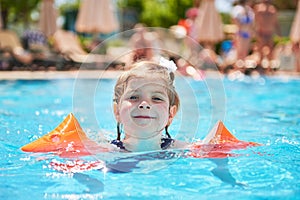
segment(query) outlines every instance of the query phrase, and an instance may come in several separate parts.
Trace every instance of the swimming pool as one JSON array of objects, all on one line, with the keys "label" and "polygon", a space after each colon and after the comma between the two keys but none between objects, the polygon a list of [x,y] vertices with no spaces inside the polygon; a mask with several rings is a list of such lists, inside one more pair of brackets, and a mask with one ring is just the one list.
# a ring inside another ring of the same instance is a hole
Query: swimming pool
[{"label": "swimming pool", "polygon": [[[186,78],[180,78],[175,81],[182,100],[182,106],[181,111],[171,127],[170,132],[174,137],[185,140],[202,139],[210,128],[213,118],[222,117],[225,124],[232,133],[242,140],[258,142],[265,145],[235,152],[242,155],[229,158],[227,166],[232,176],[244,185],[232,185],[223,181],[212,173],[216,165],[209,159],[180,158],[169,162],[159,159],[143,163],[143,167],[136,171],[125,173],[112,173],[95,170],[74,174],[62,173],[49,168],[49,162],[53,159],[60,159],[55,156],[47,154],[34,155],[20,151],[21,146],[36,139],[55,128],[69,112],[74,112],[83,127],[93,138],[102,130],[106,130],[108,137],[114,138],[116,127],[111,108],[112,91],[115,79],[89,80],[34,80],[0,81],[0,174],[0,199],[7,199],[79,199],[195,199],[223,199],[226,194],[226,199],[299,199],[300,161],[299,157],[300,127],[300,79],[288,77],[263,77],[253,78],[245,77],[241,79],[231,80],[227,78],[222,79],[223,91],[217,91],[215,97],[211,91],[219,82],[214,78],[203,81],[196,81]],[[221,102],[221,114],[212,102]],[[89,98],[92,93],[94,98]]]}]

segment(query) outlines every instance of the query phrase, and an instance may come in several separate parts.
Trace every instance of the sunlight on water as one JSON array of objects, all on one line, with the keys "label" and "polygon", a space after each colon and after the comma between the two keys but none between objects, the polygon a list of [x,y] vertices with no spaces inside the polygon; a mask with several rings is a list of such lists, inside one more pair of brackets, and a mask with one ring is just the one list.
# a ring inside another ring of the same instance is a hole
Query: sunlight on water
[{"label": "sunlight on water", "polygon": [[[0,184],[0,199],[32,199],[32,195],[38,199],[118,199],[122,198],[133,199],[145,198],[152,199],[209,199],[214,198],[218,199],[226,197],[233,199],[297,199],[299,194],[300,164],[299,154],[300,130],[300,80],[284,77],[277,77],[273,78],[261,77],[254,79],[246,77],[239,79],[224,79],[225,98],[214,94],[217,99],[213,100],[206,82],[177,79],[176,84],[182,99],[182,109],[169,130],[175,138],[190,141],[203,139],[209,130],[213,114],[221,116],[210,102],[223,101],[225,114],[224,121],[227,128],[238,138],[242,140],[257,142],[264,145],[243,150],[233,150],[234,157],[229,157],[227,161],[222,159],[205,159],[187,158],[185,152],[152,152],[137,154],[110,153],[87,157],[82,161],[75,159],[61,158],[53,154],[34,154],[21,152],[20,147],[40,137],[55,128],[70,112],[74,112],[87,135],[99,143],[104,143],[116,137],[116,124],[112,112],[112,90],[115,80],[104,79],[92,99],[87,99],[94,105],[84,108],[84,98],[78,99],[74,94],[74,81],[70,80],[44,81],[0,81]],[[84,168],[93,162],[95,167],[87,171],[80,170],[75,173],[71,173],[61,170],[67,164],[75,166],[80,162]],[[85,88],[94,87],[96,80],[87,80],[84,84]],[[186,92],[185,88],[187,83],[192,92]],[[209,80],[212,88],[214,87],[213,80]],[[87,88],[83,94],[89,96]],[[52,166],[61,166],[60,170]],[[105,165],[101,160],[107,161]]]}]

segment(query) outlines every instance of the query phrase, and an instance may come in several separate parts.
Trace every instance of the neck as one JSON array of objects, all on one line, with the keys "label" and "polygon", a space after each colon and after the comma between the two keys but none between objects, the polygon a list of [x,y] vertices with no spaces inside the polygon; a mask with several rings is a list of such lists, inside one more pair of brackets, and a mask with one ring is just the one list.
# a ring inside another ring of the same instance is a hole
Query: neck
[{"label": "neck", "polygon": [[126,135],[125,139],[123,141],[124,147],[129,151],[135,152],[144,151],[150,151],[161,150],[161,134],[158,134],[150,138],[144,139],[133,137]]}]

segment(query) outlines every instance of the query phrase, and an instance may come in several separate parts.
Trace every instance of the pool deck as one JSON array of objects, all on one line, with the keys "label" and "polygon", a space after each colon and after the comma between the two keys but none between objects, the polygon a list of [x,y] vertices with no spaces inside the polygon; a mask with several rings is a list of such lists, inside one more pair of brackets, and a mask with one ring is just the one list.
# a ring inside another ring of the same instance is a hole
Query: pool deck
[{"label": "pool deck", "polygon": [[66,79],[75,79],[79,78],[84,79],[89,79],[110,78],[115,78],[119,76],[122,72],[123,71],[113,71],[91,70],[75,70],[73,71],[1,71],[0,74],[0,80],[45,80]]},{"label": "pool deck", "polygon": [[[102,70],[76,70],[72,71],[0,71],[0,80],[44,80],[67,79],[78,79],[76,78],[85,79],[90,79],[111,78],[115,78],[119,76],[124,71]],[[274,73],[270,76],[279,76],[300,77],[300,73],[288,71],[278,71]],[[213,77],[219,78],[225,75],[223,75],[216,71],[205,71],[205,76],[209,78],[215,78]]]}]

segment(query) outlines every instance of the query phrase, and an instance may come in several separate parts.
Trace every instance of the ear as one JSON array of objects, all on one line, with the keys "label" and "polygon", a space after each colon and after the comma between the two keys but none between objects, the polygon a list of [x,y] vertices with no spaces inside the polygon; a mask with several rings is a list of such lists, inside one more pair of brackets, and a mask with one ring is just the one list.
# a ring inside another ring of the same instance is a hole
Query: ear
[{"label": "ear", "polygon": [[117,122],[120,122],[119,110],[118,105],[117,103],[113,103],[114,115]]},{"label": "ear", "polygon": [[178,106],[174,105],[170,108],[169,113],[169,117],[167,126],[168,125],[170,125],[171,124],[173,119],[175,116],[177,112],[177,107]]}]

